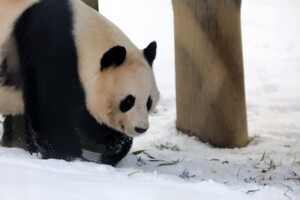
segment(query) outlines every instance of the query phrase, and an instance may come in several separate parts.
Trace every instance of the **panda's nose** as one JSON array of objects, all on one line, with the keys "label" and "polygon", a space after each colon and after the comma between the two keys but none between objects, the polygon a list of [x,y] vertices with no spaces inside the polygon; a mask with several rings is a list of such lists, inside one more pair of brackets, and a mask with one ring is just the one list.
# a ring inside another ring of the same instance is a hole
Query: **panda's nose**
[{"label": "panda's nose", "polygon": [[133,129],[138,133],[143,133],[147,131],[147,129],[136,127]]}]

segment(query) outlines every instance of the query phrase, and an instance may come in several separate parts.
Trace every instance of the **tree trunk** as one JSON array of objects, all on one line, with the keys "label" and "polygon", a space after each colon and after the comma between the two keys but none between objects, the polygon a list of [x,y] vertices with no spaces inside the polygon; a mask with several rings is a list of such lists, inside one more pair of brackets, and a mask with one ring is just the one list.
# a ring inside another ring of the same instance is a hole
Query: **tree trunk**
[{"label": "tree trunk", "polygon": [[245,100],[243,62],[242,51],[240,21],[240,14],[241,0],[172,0],[174,12],[175,34],[176,79],[177,117],[177,127],[178,129],[191,135],[196,135],[203,141],[219,147],[229,147],[229,148],[245,146],[248,142],[246,110]]},{"label": "tree trunk", "polygon": [[98,11],[98,0],[81,0],[91,7]]}]

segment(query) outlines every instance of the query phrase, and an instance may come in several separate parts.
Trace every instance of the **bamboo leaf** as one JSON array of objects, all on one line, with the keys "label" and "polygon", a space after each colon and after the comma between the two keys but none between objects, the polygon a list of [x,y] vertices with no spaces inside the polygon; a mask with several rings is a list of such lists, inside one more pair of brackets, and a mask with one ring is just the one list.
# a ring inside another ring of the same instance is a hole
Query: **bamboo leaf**
[{"label": "bamboo leaf", "polygon": [[172,161],[168,163],[163,163],[158,165],[158,167],[163,166],[175,165],[183,161],[178,160],[176,161]]},{"label": "bamboo leaf", "polygon": [[147,153],[148,152],[143,151],[145,152],[141,152],[150,158],[151,159],[157,159],[155,158]]},{"label": "bamboo leaf", "polygon": [[140,173],[142,170],[138,170],[138,171],[133,172],[127,175],[130,176],[134,174]]},{"label": "bamboo leaf", "polygon": [[162,160],[150,159],[149,161],[152,162],[161,162],[165,160]]},{"label": "bamboo leaf", "polygon": [[165,150],[163,149],[174,151],[180,151],[180,148],[176,145],[172,145],[174,144],[168,142],[165,144],[161,144],[156,146],[156,148],[158,148],[160,150]]},{"label": "bamboo leaf", "polygon": [[138,155],[146,151],[144,150],[140,150],[138,151],[132,152],[133,155]]},{"label": "bamboo leaf", "polygon": [[266,154],[265,150],[260,161],[263,161],[265,158],[265,152]]},{"label": "bamboo leaf", "polygon": [[247,194],[253,193],[259,191],[259,189],[255,190],[249,190],[248,189]]}]

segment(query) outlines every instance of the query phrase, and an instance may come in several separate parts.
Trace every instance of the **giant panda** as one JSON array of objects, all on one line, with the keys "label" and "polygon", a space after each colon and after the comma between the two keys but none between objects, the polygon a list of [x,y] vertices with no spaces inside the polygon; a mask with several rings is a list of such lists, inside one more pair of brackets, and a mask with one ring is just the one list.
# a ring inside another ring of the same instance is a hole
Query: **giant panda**
[{"label": "giant panda", "polygon": [[19,114],[25,113],[29,133],[34,140],[34,145],[44,158],[54,158],[70,160],[82,157],[82,145],[79,137],[83,137],[105,147],[98,162],[106,164],[115,165],[128,153],[132,143],[132,137],[143,133],[149,128],[148,114],[153,110],[159,99],[159,94],[152,69],[152,65],[156,55],[156,42],[151,42],[143,51],[137,48],[120,29],[103,16],[89,7],[80,0],[41,0],[39,1],[32,1],[32,5],[19,16],[14,26],[13,31],[18,52],[22,86],[17,95],[22,94],[23,110],[19,109]]}]

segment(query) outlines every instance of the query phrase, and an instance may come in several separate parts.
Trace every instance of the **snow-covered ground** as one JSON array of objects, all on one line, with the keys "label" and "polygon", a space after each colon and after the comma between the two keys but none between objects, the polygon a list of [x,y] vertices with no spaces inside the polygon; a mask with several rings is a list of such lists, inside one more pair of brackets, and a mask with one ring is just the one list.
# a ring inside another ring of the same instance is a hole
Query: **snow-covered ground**
[{"label": "snow-covered ground", "polygon": [[147,134],[134,140],[134,144],[130,154],[115,168],[99,164],[76,161],[70,162],[59,160],[43,160],[20,149],[11,149],[0,147],[0,200],[29,200],[106,199],[171,199],[240,200],[245,199],[300,200],[300,82],[299,78],[300,72],[300,0],[242,0],[242,25],[249,133],[254,139],[247,147],[239,149],[217,149],[196,139],[177,132],[175,128],[176,113],[175,102],[175,86],[173,34],[173,14],[170,0],[99,0],[100,11],[119,26],[141,49],[154,39],[159,45],[157,58],[154,68],[161,96],[157,110],[150,118],[151,127]]}]

